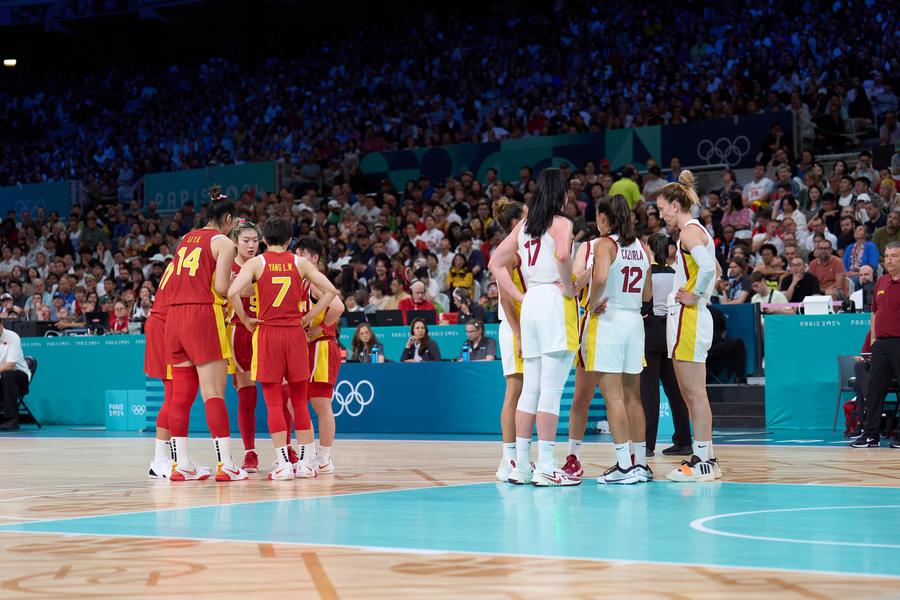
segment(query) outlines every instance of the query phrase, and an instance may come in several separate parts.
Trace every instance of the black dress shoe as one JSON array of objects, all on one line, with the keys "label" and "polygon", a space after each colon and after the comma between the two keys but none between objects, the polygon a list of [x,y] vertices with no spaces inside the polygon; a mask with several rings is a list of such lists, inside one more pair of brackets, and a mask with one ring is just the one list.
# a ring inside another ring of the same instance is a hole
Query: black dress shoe
[{"label": "black dress shoe", "polygon": [[655,455],[655,451],[653,450],[647,450],[646,455],[648,457],[654,457]]},{"label": "black dress shoe", "polygon": [[19,431],[20,427],[17,419],[10,419],[0,424],[0,431]]},{"label": "black dress shoe", "polygon": [[679,455],[688,456],[693,454],[693,450],[692,446],[678,446],[674,445],[661,451],[663,452],[661,454],[670,456],[675,455]]},{"label": "black dress shoe", "polygon": [[890,445],[890,448],[899,449],[900,449],[900,437],[895,437],[897,438],[894,438]]}]

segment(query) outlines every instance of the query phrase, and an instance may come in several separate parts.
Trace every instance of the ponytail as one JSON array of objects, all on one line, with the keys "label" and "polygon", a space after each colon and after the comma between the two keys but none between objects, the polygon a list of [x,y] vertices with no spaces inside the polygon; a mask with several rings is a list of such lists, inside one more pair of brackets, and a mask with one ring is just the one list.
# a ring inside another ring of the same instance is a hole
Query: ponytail
[{"label": "ponytail", "polygon": [[598,216],[602,214],[606,217],[610,225],[610,233],[619,235],[618,244],[621,248],[631,244],[635,241],[636,237],[627,201],[622,194],[617,194],[611,197],[607,196],[601,199],[597,204],[596,212]]},{"label": "ponytail", "polygon": [[696,178],[693,173],[686,169],[681,171],[678,182],[667,183],[660,191],[658,195],[668,202],[672,202],[677,203],[682,211],[689,211],[693,205],[700,205],[700,201],[696,189]]},{"label": "ponytail", "polygon": [[494,219],[499,223],[501,227],[507,234],[511,232],[512,228],[512,221],[515,219],[520,219],[524,213],[524,206],[520,201],[510,200],[507,196],[503,196],[494,203],[492,209]]}]

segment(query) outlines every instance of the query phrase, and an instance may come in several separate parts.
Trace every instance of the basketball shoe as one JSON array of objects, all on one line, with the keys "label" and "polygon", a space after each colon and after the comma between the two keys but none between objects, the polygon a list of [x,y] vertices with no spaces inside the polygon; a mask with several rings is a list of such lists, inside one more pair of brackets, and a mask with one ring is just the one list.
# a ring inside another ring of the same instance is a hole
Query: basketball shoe
[{"label": "basketball shoe", "polygon": [[330,455],[326,456],[322,454],[318,454],[316,459],[317,473],[318,475],[331,474],[335,473],[335,467]]},{"label": "basketball shoe", "polygon": [[632,466],[627,469],[622,469],[617,462],[605,471],[602,475],[597,478],[598,484],[613,484],[626,485],[638,483],[642,481],[636,466]]},{"label": "basketball shoe", "polygon": [[275,469],[268,474],[268,480],[293,480],[295,477],[293,465],[286,463],[277,466]]},{"label": "basketball shoe", "polygon": [[651,468],[647,465],[634,465],[633,469],[639,480],[639,482],[648,482],[653,481],[653,473]]},{"label": "basketball shoe", "polygon": [[317,475],[317,469],[315,464],[311,464],[304,460],[299,461],[293,465],[295,478],[303,479],[308,478],[315,478]]},{"label": "basketball shoe", "polygon": [[245,470],[238,468],[233,464],[226,466],[223,462],[219,462],[217,465],[215,480],[219,482],[238,481],[248,479],[248,474]]},{"label": "basketball shoe", "polygon": [[163,458],[165,459],[155,460],[150,463],[148,475],[149,479],[168,479],[171,473],[173,461],[169,458]]},{"label": "basketball shoe", "polygon": [[512,473],[515,464],[513,460],[501,460],[498,468],[495,474],[495,476],[499,481],[504,482],[508,482],[509,478]]},{"label": "basketball shoe", "polygon": [[566,462],[562,469],[568,475],[581,478],[584,472],[581,464],[576,455],[571,454],[566,457]]},{"label": "basketball shoe", "polygon": [[531,482],[535,487],[549,487],[576,486],[582,483],[581,477],[570,475],[561,469],[553,468],[552,471],[546,472],[539,469],[534,470]]},{"label": "basketball shoe", "polygon": [[718,462],[717,458],[711,458],[708,462],[712,464],[714,474],[716,479],[722,479],[722,473],[721,468]]},{"label": "basketball shoe", "polygon": [[679,467],[667,474],[667,479],[676,482],[707,482],[716,480],[715,468],[710,461],[702,461],[698,456],[694,455],[689,461],[683,461]]},{"label": "basketball shoe", "polygon": [[254,449],[246,450],[242,467],[243,471],[244,470],[248,473],[254,473],[258,472],[259,462],[258,456]]},{"label": "basketball shoe", "polygon": [[518,485],[523,485],[531,483],[533,477],[534,463],[531,461],[528,468],[521,469],[517,467],[515,461],[511,461],[513,468],[507,480],[510,483]]},{"label": "basketball shoe", "polygon": [[204,480],[210,478],[211,474],[209,469],[192,462],[180,465],[173,461],[169,478],[172,482],[181,481]]}]

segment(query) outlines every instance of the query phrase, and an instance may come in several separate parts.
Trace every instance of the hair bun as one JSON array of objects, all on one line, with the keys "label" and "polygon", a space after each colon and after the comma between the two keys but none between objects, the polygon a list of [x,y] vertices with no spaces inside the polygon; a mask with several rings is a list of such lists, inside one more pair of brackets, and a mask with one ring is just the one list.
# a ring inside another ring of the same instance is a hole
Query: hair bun
[{"label": "hair bun", "polygon": [[696,177],[690,170],[685,169],[681,171],[678,179],[679,183],[693,190],[696,186]]}]

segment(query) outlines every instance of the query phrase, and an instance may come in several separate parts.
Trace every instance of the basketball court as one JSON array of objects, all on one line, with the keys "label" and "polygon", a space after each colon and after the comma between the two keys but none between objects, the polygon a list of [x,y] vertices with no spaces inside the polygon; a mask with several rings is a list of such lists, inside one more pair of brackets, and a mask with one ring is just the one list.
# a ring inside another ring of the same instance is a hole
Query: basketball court
[{"label": "basketball court", "polygon": [[[170,597],[256,598],[280,592],[302,598],[457,597],[488,598],[577,597],[681,598],[754,597],[775,594],[784,598],[898,597],[900,590],[900,454],[891,450],[851,450],[832,433],[798,439],[753,431],[715,437],[725,481],[699,484],[676,484],[661,479],[679,461],[659,455],[649,461],[659,481],[635,486],[598,486],[592,477],[576,488],[536,488],[501,484],[494,479],[499,444],[481,439],[340,439],[335,447],[336,475],[288,482],[266,482],[260,473],[235,483],[146,481],[144,474],[153,449],[151,438],[55,428],[0,436],[0,457],[6,476],[0,488],[0,598],[83,598]],[[600,435],[582,451],[586,474],[596,476],[612,462],[612,447]],[[213,452],[204,436],[194,436],[191,448],[200,463],[210,464]],[[262,461],[269,461],[268,447],[260,443]]]}]

